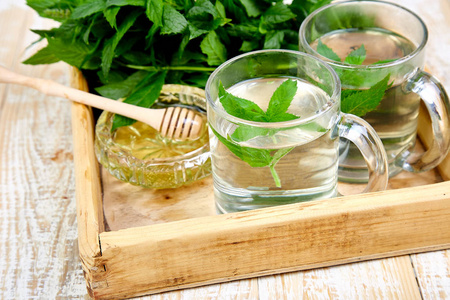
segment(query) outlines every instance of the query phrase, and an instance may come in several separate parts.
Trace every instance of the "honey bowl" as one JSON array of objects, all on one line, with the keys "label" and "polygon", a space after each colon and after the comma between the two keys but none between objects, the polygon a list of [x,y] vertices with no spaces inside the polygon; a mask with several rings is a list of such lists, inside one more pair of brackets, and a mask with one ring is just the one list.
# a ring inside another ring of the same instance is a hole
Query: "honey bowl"
[{"label": "honey bowl", "polygon": [[[114,113],[103,111],[98,120],[95,129],[95,152],[99,163],[115,177],[122,181],[147,188],[162,189],[175,188],[195,182],[208,176],[211,172],[211,165],[209,149],[209,142],[207,126],[204,127],[199,137],[194,140],[180,140],[164,137],[155,129],[141,122],[137,122],[132,125],[121,127],[111,132]],[[181,106],[195,109],[200,112],[206,124],[206,103],[204,91],[199,88],[182,85],[165,84],[157,101],[151,108],[160,108],[170,106]]]}]

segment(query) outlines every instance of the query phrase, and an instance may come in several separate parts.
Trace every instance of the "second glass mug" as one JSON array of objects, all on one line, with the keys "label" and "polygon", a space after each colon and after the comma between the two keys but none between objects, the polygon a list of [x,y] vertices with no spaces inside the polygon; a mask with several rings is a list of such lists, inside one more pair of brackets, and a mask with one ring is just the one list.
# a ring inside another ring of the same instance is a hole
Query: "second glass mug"
[{"label": "second glass mug", "polygon": [[[370,125],[358,117],[340,112],[340,82],[336,73],[326,64],[313,56],[296,51],[284,50],[262,50],[247,53],[233,58],[219,66],[210,76],[206,85],[207,110],[210,135],[210,147],[216,206],[218,213],[227,213],[333,197],[337,195],[337,179],[339,152],[339,137],[343,137],[353,142],[358,146],[368,165],[370,176],[365,192],[385,190],[388,178],[386,154],[380,140]],[[268,108],[271,96],[280,84],[288,79],[294,80],[298,89],[290,105],[287,109],[287,113],[297,115],[298,119],[279,122],[266,122],[245,120],[229,113],[222,104],[219,94],[219,84],[235,96],[247,99],[257,103],[263,111]],[[251,133],[244,138],[236,132]]]},{"label": "second glass mug", "polygon": [[[427,29],[424,23],[416,14],[396,4],[380,1],[345,1],[331,4],[318,9],[308,16],[302,24],[299,33],[299,46],[300,50],[322,59],[335,69],[340,77],[343,90],[362,91],[372,87],[388,76],[390,84],[377,108],[361,116],[372,125],[383,142],[388,156],[390,177],[404,170],[411,172],[424,172],[437,166],[448,153],[450,144],[450,106],[448,97],[443,87],[436,78],[423,71],[425,53],[424,49],[427,41]],[[353,182],[367,182],[367,173],[365,164],[354,145],[341,143],[342,151],[339,174],[341,180]],[[416,152],[414,148],[416,137],[420,102],[421,97],[431,117],[434,140],[430,148],[425,152]],[[364,45],[364,62],[357,65],[352,62],[344,60],[345,56]],[[319,42],[337,53],[338,58],[329,53],[318,53]]]}]

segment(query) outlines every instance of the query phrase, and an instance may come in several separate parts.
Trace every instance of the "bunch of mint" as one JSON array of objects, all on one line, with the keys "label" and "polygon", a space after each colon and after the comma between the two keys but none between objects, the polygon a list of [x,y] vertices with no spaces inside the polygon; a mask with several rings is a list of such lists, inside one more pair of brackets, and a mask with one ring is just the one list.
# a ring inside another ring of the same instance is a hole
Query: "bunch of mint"
[{"label": "bunch of mint", "polygon": [[[258,122],[280,122],[294,120],[300,117],[286,112],[289,107],[297,91],[297,82],[289,79],[285,81],[276,89],[271,98],[267,109],[265,112],[255,103],[249,100],[237,97],[226,91],[221,83],[219,87],[219,100],[226,112],[233,116],[246,120]],[[224,145],[234,154],[252,167],[269,167],[277,187],[281,187],[281,181],[275,169],[275,166],[279,160],[291,151],[294,147],[273,150],[269,149],[262,149],[240,146],[236,142],[246,141],[258,136],[272,136],[280,130],[274,129],[260,128],[241,124],[233,133],[232,135],[226,138],[222,136],[211,126],[211,130]]]},{"label": "bunch of mint", "polygon": [[[341,112],[353,114],[361,117],[376,109],[380,103],[386,91],[393,83],[389,84],[390,74],[385,75],[381,73],[384,70],[371,72],[365,69],[347,69],[335,68],[343,84],[363,87],[368,84],[372,86],[368,89],[343,89],[341,93]],[[366,58],[366,51],[364,45],[362,45],[350,52],[343,62],[352,65],[362,65]],[[342,62],[340,58],[332,49],[327,46],[319,39],[317,48],[317,52],[323,56],[338,62]],[[393,60],[382,60],[373,64],[380,64],[389,62]],[[377,80],[384,75],[382,79],[372,84],[369,83]]]},{"label": "bunch of mint", "polygon": [[[126,98],[125,102],[149,108],[156,100],[164,83],[186,84],[203,88],[209,75],[216,67],[230,58],[247,51],[262,49],[298,49],[298,29],[307,14],[332,0],[293,0],[291,4],[284,4],[282,0],[91,0],[27,0],[27,4],[43,17],[50,18],[61,22],[60,27],[49,30],[32,30],[48,42],[47,46],[24,62],[28,64],[46,64],[63,61],[82,70],[90,84],[91,90],[95,89],[101,95],[114,99]],[[112,128],[131,124],[135,121],[117,115]]]}]

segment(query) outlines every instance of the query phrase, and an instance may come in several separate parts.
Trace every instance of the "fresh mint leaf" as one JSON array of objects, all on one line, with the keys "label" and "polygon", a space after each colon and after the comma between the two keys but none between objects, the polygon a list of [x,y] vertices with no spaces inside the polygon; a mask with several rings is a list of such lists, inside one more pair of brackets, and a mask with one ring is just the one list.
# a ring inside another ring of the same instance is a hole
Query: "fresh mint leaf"
[{"label": "fresh mint leaf", "polygon": [[116,100],[127,97],[136,87],[142,80],[150,74],[146,71],[137,71],[129,76],[124,80],[116,82],[101,86],[95,89],[99,94],[105,97]]},{"label": "fresh mint leaf", "polygon": [[190,38],[193,39],[203,34],[214,30],[230,21],[229,19],[225,18],[225,11],[219,12],[218,9],[224,9],[223,5],[219,2],[215,6],[208,0],[200,0],[195,2],[195,5],[187,12],[186,17],[189,24]]},{"label": "fresh mint leaf", "polygon": [[82,4],[75,9],[74,10],[71,16],[72,19],[79,19],[87,17],[94,14],[94,13],[101,12],[106,9],[106,1],[104,0],[93,0],[95,1],[90,1],[83,4]]},{"label": "fresh mint leaf", "polygon": [[[165,79],[167,72],[161,72],[157,73],[151,73],[138,84],[136,89],[123,102],[138,106],[148,108],[158,99],[162,89]],[[113,124],[111,130],[112,131],[120,127],[125,126],[131,125],[137,121],[117,114],[114,117]]]},{"label": "fresh mint leaf", "polygon": [[363,63],[366,58],[366,51],[363,44],[358,48],[350,52],[348,56],[345,58],[344,62],[349,64],[360,65]]},{"label": "fresh mint leaf", "polygon": [[270,118],[270,122],[282,122],[294,120],[299,118],[299,117],[293,114],[287,113],[282,113],[275,115]]},{"label": "fresh mint leaf", "polygon": [[219,85],[219,100],[226,112],[233,116],[250,121],[263,122],[265,121],[265,112],[255,103],[251,101],[241,98],[237,97],[226,91],[221,82]]},{"label": "fresh mint leaf", "polygon": [[331,0],[315,0],[311,1],[307,0],[293,0],[291,6],[290,4],[290,8],[297,16],[297,18],[305,18],[311,13],[322,6],[331,3]]},{"label": "fresh mint leaf", "polygon": [[116,33],[109,39],[105,43],[105,47],[103,48],[102,59],[102,67],[103,77],[107,78],[114,57],[116,53],[115,52],[116,48],[121,40],[125,34],[132,26],[141,13],[140,11],[133,11],[132,13],[128,14],[124,20],[118,28]]},{"label": "fresh mint leaf", "polygon": [[47,46],[47,47],[41,49],[22,63],[26,64],[35,65],[42,64],[55,63],[61,60],[56,56],[54,52],[51,48]]},{"label": "fresh mint leaf", "polygon": [[263,49],[280,49],[281,47],[281,45],[284,39],[284,33],[285,32],[281,31],[271,30],[273,31],[268,31],[265,37],[265,39]]},{"label": "fresh mint leaf", "polygon": [[383,97],[387,88],[389,87],[388,82],[390,77],[389,73],[385,78],[380,81],[367,90],[342,90],[341,110],[342,112],[356,115],[361,117],[371,111],[376,109]]},{"label": "fresh mint leaf", "polygon": [[107,0],[107,5],[108,7],[113,6],[144,6],[146,2],[146,0]]},{"label": "fresh mint leaf", "polygon": [[74,41],[56,38],[48,38],[48,47],[47,45],[48,50],[53,52],[56,57],[65,62],[71,65],[86,69],[95,69],[100,66],[100,62],[94,59],[93,60],[85,61],[85,58],[89,56],[94,49],[95,51],[95,46],[91,45],[87,45],[80,41]]},{"label": "fresh mint leaf", "polygon": [[218,65],[226,61],[227,52],[225,47],[220,40],[219,36],[214,31],[210,31],[204,38],[200,44],[201,51],[207,55],[207,62],[209,66]]},{"label": "fresh mint leaf", "polygon": [[163,18],[163,14],[164,4],[163,0],[149,0],[147,1],[146,12],[147,18],[154,23],[154,25],[158,27],[162,26]]},{"label": "fresh mint leaf", "polygon": [[258,5],[258,1],[256,0],[239,0],[239,1],[244,7],[246,11],[248,16],[252,17],[256,17],[260,15],[261,13],[261,11]]},{"label": "fresh mint leaf", "polygon": [[297,92],[297,82],[293,80],[289,79],[285,81],[276,89],[271,98],[266,113],[267,118],[269,122],[276,118],[277,121],[279,121],[279,116],[285,113],[288,109],[294,97]]},{"label": "fresh mint leaf", "polygon": [[183,32],[186,28],[188,24],[188,23],[185,17],[173,7],[172,6],[168,4],[164,4],[163,15],[163,25],[161,30],[161,34],[178,34]]},{"label": "fresh mint leaf", "polygon": [[212,126],[209,127],[222,144],[223,144],[234,154],[239,158],[250,165],[252,167],[263,167],[267,166],[271,163],[272,159],[270,152],[272,151],[265,149],[259,149],[247,147],[240,146],[234,143],[220,135]]},{"label": "fresh mint leaf", "polygon": [[280,2],[279,2],[272,6],[262,15],[261,22],[263,24],[267,27],[268,26],[277,24],[288,21],[289,20],[296,17],[296,15],[290,10],[288,6]]},{"label": "fresh mint leaf", "polygon": [[225,19],[226,17],[226,11],[224,5],[218,0],[217,0],[215,4],[215,7],[219,14],[221,18]]},{"label": "fresh mint leaf", "polygon": [[[116,29],[117,31],[117,27],[116,18],[118,13],[121,7],[115,6],[111,7],[108,7],[103,13],[106,20],[107,20],[111,27]],[[85,42],[88,43],[88,41]]]},{"label": "fresh mint leaf", "polygon": [[70,16],[74,6],[79,3],[64,2],[57,0],[49,0],[45,1],[39,0],[27,0],[26,2],[28,6],[35,10],[41,17],[55,20],[59,22],[63,22],[68,20]]},{"label": "fresh mint leaf", "polygon": [[[276,185],[277,187],[281,187],[281,182],[279,177],[275,169],[275,166],[278,162],[283,157],[290,152],[293,148],[288,148],[276,150],[262,149],[240,146],[223,137],[210,125],[210,129],[223,145],[225,145],[232,153],[252,167],[265,167],[269,166]],[[273,156],[272,155],[273,152],[275,152]]]},{"label": "fresh mint leaf", "polygon": [[240,126],[236,128],[236,129],[231,136],[231,140],[238,142],[247,141],[258,136],[265,136],[269,134],[269,130],[265,128],[254,127],[245,125],[240,125]]},{"label": "fresh mint leaf", "polygon": [[341,62],[341,60],[339,56],[330,48],[324,44],[323,44],[321,40],[319,39],[318,41],[317,52],[321,55],[329,59],[336,61]]},{"label": "fresh mint leaf", "polygon": [[253,51],[259,47],[259,42],[257,41],[246,41],[244,40],[239,50],[245,52]]}]

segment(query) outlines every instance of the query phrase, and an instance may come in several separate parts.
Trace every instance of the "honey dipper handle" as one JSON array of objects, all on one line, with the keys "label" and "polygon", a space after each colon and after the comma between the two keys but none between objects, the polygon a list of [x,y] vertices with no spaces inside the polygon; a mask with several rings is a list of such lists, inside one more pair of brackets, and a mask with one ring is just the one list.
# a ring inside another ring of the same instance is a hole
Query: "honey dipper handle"
[{"label": "honey dipper handle", "polygon": [[35,78],[13,72],[1,66],[0,67],[0,82],[7,83],[17,84],[33,88],[47,95],[65,98],[72,101],[90,106],[107,111],[125,116],[142,122],[147,124],[158,130],[159,130],[163,119],[165,109],[148,109],[106,98],[66,86],[50,80]]}]

